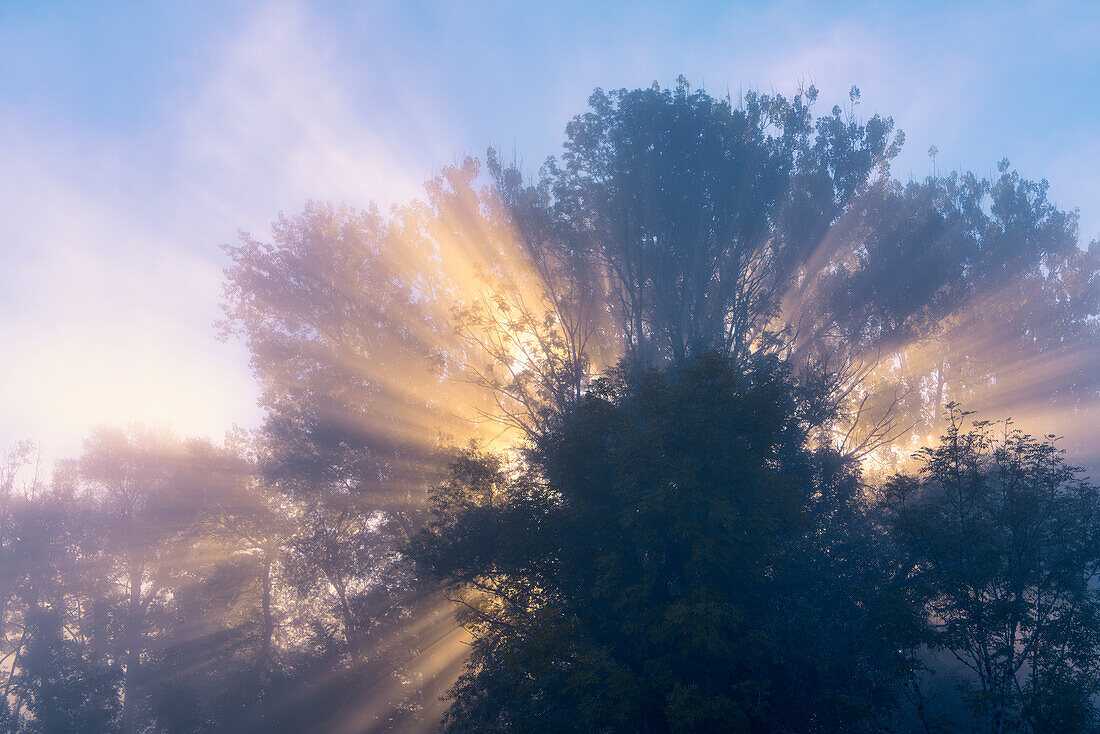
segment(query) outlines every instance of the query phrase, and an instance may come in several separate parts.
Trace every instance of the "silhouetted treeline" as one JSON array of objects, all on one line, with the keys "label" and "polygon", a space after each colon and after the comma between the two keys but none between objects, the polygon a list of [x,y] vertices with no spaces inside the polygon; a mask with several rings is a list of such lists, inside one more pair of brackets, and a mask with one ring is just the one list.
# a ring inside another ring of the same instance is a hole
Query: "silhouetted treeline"
[{"label": "silhouetted treeline", "polygon": [[4,473],[0,511],[0,666],[5,686],[0,731],[430,731],[442,721],[449,731],[1088,731],[1096,728],[1099,540],[1096,491],[1067,466],[1053,439],[1036,441],[1007,423],[966,425],[960,406],[1066,434],[1065,445],[1089,461],[1099,385],[1100,248],[1079,249],[1075,218],[1002,161],[993,180],[963,172],[900,184],[889,172],[904,137],[890,118],[859,119],[856,88],[845,105],[815,117],[816,92],[717,99],[680,81],[676,87],[593,93],[588,111],[568,123],[563,151],[530,179],[496,152],[443,169],[420,200],[384,213],[316,203],[276,221],[268,241],[245,234],[228,251],[222,333],[248,345],[266,419],[257,431],[214,444],[136,430],[101,430],[50,478],[33,477],[29,448],[15,450]]}]

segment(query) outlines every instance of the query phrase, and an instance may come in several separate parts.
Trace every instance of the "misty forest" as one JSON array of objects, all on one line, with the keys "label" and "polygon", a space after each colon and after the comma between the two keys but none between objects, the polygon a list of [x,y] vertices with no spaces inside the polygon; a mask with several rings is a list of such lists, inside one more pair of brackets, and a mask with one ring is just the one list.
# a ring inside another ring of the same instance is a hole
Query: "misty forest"
[{"label": "misty forest", "polygon": [[246,346],[261,396],[263,425],[211,441],[138,426],[96,429],[78,455],[43,468],[30,440],[7,448],[0,486],[0,732],[899,732],[1100,732],[1100,491],[1092,484],[1100,387],[1100,243],[1080,240],[1077,214],[1048,199],[1048,183],[1023,177],[1004,159],[982,174],[959,170],[904,180],[890,170],[906,137],[890,116],[862,114],[860,91],[825,101],[811,84],[794,94],[705,92],[682,78],[673,86],[593,92],[564,129],[560,151],[531,173],[500,148],[441,167],[416,200],[384,209],[367,202],[311,202],[226,246],[221,319],[210,334]]}]

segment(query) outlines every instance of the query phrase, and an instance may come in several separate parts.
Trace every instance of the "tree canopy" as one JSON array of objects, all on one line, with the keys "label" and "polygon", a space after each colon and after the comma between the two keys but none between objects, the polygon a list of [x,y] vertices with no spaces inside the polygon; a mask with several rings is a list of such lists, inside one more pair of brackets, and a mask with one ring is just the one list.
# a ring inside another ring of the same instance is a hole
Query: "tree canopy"
[{"label": "tree canopy", "polygon": [[[453,690],[446,731],[819,731],[874,722],[893,675],[907,664],[898,651],[912,621],[886,617],[890,569],[857,568],[874,551],[874,533],[834,526],[821,509],[858,501],[859,479],[835,466],[835,457],[805,450],[805,430],[794,415],[789,386],[778,362],[770,359],[746,376],[729,358],[712,353],[631,379],[622,374],[604,379],[564,418],[561,426],[531,450],[520,470],[470,448],[457,456],[450,479],[433,494],[433,519],[412,547],[420,565],[447,585],[476,641],[464,675]],[[797,654],[805,628],[846,649],[836,657]],[[826,604],[802,604],[818,592],[830,597]],[[842,547],[846,557],[827,558]]]}]

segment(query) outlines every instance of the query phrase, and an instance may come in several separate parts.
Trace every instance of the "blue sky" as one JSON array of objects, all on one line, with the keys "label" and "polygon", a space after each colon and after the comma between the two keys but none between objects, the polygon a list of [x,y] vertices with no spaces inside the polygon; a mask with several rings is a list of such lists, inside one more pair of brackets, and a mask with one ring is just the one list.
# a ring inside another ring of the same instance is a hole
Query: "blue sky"
[{"label": "blue sky", "polygon": [[517,154],[530,173],[559,146],[565,121],[582,110],[591,89],[671,84],[679,74],[717,94],[751,88],[785,92],[811,80],[820,90],[823,114],[855,84],[862,89],[861,114],[891,114],[908,139],[894,175],[922,177],[930,173],[928,146],[937,145],[939,168],[961,167],[988,175],[1005,156],[1028,178],[1047,178],[1059,205],[1080,208],[1083,241],[1100,236],[1100,5],[1083,2],[954,3],[480,2],[64,2],[0,0],[0,241],[5,263],[0,276],[0,447],[24,436],[38,439],[50,458],[72,454],[92,424],[142,421],[218,438],[231,424],[254,425],[259,415],[243,348],[214,339],[224,257],[218,247],[244,229],[262,233],[279,210],[295,211],[309,198],[386,205],[418,195],[420,183],[443,165],[492,145]]}]

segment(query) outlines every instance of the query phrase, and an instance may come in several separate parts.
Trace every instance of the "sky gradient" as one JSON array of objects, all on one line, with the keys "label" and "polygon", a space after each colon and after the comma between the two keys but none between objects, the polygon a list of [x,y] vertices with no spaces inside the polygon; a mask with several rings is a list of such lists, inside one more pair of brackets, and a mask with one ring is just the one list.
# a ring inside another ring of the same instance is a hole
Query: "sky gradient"
[{"label": "sky gradient", "polygon": [[241,228],[263,236],[278,211],[295,212],[310,198],[387,206],[420,195],[420,183],[447,164],[496,145],[533,175],[544,158],[558,151],[567,119],[583,110],[591,89],[669,85],[681,74],[716,95],[752,88],[789,94],[810,81],[820,88],[819,113],[845,101],[851,84],[862,88],[859,115],[891,114],[908,139],[893,173],[903,180],[931,173],[928,147],[938,146],[938,169],[961,168],[990,176],[1004,156],[1027,178],[1047,178],[1059,206],[1080,209],[1082,245],[1100,236],[1100,6],[1086,2],[956,3],[782,3],[768,4],[605,2],[291,2],[6,2],[0,2],[0,317],[0,449],[21,437],[38,440],[49,460],[76,453],[92,425],[143,422],[216,438],[233,425],[255,426],[260,416],[243,346],[216,340],[225,243]]}]

